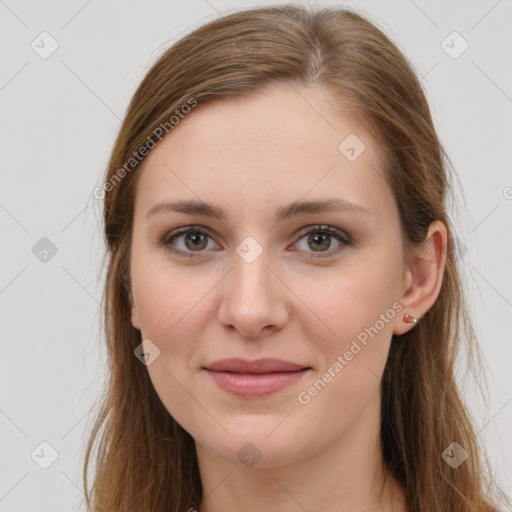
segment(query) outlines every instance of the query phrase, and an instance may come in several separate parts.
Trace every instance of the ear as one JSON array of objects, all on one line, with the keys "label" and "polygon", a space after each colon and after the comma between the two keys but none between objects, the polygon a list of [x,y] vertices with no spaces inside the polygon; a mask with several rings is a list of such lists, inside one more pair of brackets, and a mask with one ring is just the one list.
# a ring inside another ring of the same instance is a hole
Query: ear
[{"label": "ear", "polygon": [[131,322],[134,328],[141,330],[140,329],[140,323],[137,309],[134,302],[133,297],[131,292],[129,295],[129,299],[131,307]]},{"label": "ear", "polygon": [[403,307],[403,313],[398,317],[393,329],[393,333],[398,335],[403,334],[413,328],[415,324],[403,320],[406,313],[419,320],[425,315],[435,302],[440,292],[446,263],[447,245],[448,236],[446,226],[440,221],[436,221],[430,224],[424,244],[419,248],[415,250],[409,259],[405,273],[402,296],[399,300]]}]

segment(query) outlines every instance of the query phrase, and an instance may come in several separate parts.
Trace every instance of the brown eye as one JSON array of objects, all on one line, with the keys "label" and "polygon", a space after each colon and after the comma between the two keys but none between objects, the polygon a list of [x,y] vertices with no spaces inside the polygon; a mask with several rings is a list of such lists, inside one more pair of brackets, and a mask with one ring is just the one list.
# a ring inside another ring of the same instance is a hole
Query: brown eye
[{"label": "brown eye", "polygon": [[180,256],[189,257],[195,256],[194,253],[202,253],[207,251],[205,250],[213,247],[208,247],[208,243],[212,240],[211,236],[205,231],[194,226],[186,226],[188,227],[179,228],[169,233],[162,239],[161,243],[173,252]]},{"label": "brown eye", "polygon": [[327,234],[320,234],[316,233],[318,234],[313,234],[308,236],[308,244],[316,251],[317,249],[321,251],[325,249],[329,249],[331,242],[331,235]]},{"label": "brown eye", "polygon": [[207,235],[203,233],[199,232],[192,232],[184,235],[185,237],[185,245],[191,250],[200,250],[205,248],[207,244]]},{"label": "brown eye", "polygon": [[[302,231],[301,236],[297,244],[303,239],[306,239],[302,247],[298,249],[307,253],[309,253],[308,256],[315,257],[328,257],[336,255],[338,253],[351,243],[349,236],[342,231],[332,227],[319,225],[307,228],[306,230]],[[332,248],[333,242],[339,244],[333,250]]]},{"label": "brown eye", "polygon": [[[299,239],[296,244],[307,238],[303,247],[299,247],[300,251],[306,253],[310,257],[327,257],[334,256],[351,243],[350,236],[338,229],[328,226],[317,225],[303,230]],[[213,249],[207,245],[211,241],[213,244],[213,239],[209,233],[195,226],[186,226],[188,227],[179,228],[169,233],[162,239],[161,243],[174,253],[184,257],[193,257],[202,253],[206,253],[208,249]],[[332,250],[333,242],[339,244]]]}]

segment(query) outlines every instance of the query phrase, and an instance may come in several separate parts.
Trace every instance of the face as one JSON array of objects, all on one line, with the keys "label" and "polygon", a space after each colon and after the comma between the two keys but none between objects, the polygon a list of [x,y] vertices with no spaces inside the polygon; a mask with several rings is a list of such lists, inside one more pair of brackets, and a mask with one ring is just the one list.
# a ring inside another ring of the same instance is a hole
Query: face
[{"label": "face", "polygon": [[[391,190],[382,175],[382,153],[377,142],[351,116],[336,111],[327,92],[315,88],[294,89],[284,86],[268,89],[265,94],[237,100],[221,100],[197,107],[147,156],[137,185],[131,258],[132,324],[141,331],[145,351],[150,353],[147,369],[157,393],[167,410],[201,447],[225,459],[240,463],[245,455],[260,457],[259,467],[270,467],[305,458],[337,442],[360,421],[369,404],[378,405],[380,380],[400,307],[398,301],[404,289],[404,264],[398,211]],[[223,367],[213,364],[233,357],[249,363],[273,358],[282,362],[247,366],[232,362]],[[206,203],[211,209],[172,208],[176,201]],[[332,208],[321,209],[322,202],[330,202]],[[209,215],[221,209],[225,217]],[[302,208],[295,202],[312,203]]]}]

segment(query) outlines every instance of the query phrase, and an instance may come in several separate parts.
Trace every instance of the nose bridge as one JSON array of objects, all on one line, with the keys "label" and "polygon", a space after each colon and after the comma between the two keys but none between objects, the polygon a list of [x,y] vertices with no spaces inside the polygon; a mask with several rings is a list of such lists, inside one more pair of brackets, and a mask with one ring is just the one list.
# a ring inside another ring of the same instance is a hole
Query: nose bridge
[{"label": "nose bridge", "polygon": [[269,278],[272,274],[269,269],[269,259],[267,250],[262,250],[259,255],[254,253],[255,249],[251,245],[247,251],[247,245],[241,244],[236,250],[237,254],[234,257],[234,268],[232,274],[232,281],[234,285],[233,291],[235,295],[239,294],[241,298],[270,299],[272,285]]},{"label": "nose bridge", "polygon": [[279,280],[270,269],[271,261],[268,251],[251,237],[247,237],[236,249],[236,253],[233,254],[233,270],[227,275],[228,283],[223,290],[222,303],[219,310],[219,321],[225,326],[231,325],[241,332],[245,336],[255,336],[267,326],[280,327],[287,319],[287,308]]}]

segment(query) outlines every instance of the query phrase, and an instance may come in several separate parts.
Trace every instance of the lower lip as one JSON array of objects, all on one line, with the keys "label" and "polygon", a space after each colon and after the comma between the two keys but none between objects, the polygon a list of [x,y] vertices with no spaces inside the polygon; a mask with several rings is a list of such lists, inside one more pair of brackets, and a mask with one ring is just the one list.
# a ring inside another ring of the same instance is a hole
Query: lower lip
[{"label": "lower lip", "polygon": [[220,388],[234,395],[246,397],[259,397],[269,395],[285,388],[301,379],[310,369],[304,369],[299,371],[287,372],[279,372],[263,374],[247,374],[224,372],[218,372],[204,369],[213,379]]}]

